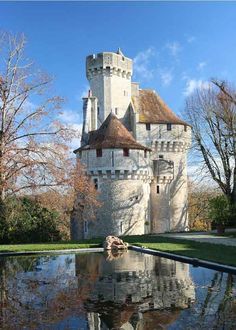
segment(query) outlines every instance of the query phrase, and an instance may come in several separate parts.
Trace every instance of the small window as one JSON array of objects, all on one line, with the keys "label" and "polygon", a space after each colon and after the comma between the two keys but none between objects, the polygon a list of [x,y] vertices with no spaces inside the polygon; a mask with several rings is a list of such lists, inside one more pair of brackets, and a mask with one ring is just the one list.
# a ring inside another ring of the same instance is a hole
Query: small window
[{"label": "small window", "polygon": [[159,194],[160,192],[160,186],[158,184],[156,187],[156,193]]},{"label": "small window", "polygon": [[147,150],[144,150],[144,158],[147,158]]},{"label": "small window", "polygon": [[96,156],[98,157],[102,157],[102,149],[96,149]]},{"label": "small window", "polygon": [[118,113],[118,108],[116,106],[115,111],[116,116]]},{"label": "small window", "polygon": [[172,124],[171,123],[167,123],[167,131],[171,131],[172,127]]},{"label": "small window", "polygon": [[187,125],[184,125],[184,132],[187,132]]},{"label": "small window", "polygon": [[114,166],[114,151],[112,151],[111,156],[111,162],[113,168]]},{"label": "small window", "polygon": [[88,223],[85,219],[84,224],[84,233],[88,233]]},{"label": "small window", "polygon": [[96,177],[94,180],[94,187],[97,191],[98,189],[98,179]]},{"label": "small window", "polygon": [[146,123],[146,130],[149,131],[151,130],[151,124],[150,123]]},{"label": "small window", "polygon": [[163,159],[165,157],[163,155],[159,155],[159,159]]},{"label": "small window", "polygon": [[124,148],[123,151],[123,156],[125,157],[129,157],[129,149],[128,148]]},{"label": "small window", "polygon": [[122,234],[123,230],[123,222],[120,222],[120,231]]},{"label": "small window", "polygon": [[97,113],[99,116],[99,110],[100,110],[98,106],[97,108]]}]

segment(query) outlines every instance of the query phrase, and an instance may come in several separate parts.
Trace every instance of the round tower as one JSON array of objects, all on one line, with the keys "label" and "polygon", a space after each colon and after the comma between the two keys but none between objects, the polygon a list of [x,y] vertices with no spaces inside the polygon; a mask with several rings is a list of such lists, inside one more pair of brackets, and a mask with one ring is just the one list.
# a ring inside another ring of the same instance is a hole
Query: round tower
[{"label": "round tower", "polygon": [[97,210],[96,219],[92,220],[89,218],[83,217],[84,226],[82,234],[79,238],[87,238],[100,236],[104,237],[111,234],[116,236],[142,234],[149,232],[150,225],[149,220],[150,185],[152,174],[151,168],[149,164],[150,158],[150,149],[136,142],[134,138],[114,114],[110,113],[106,120],[98,130],[90,133],[88,144],[76,150],[75,152],[81,163],[85,166],[87,175],[89,175],[99,193],[99,199],[103,206]]},{"label": "round tower", "polygon": [[98,117],[98,125],[99,127],[112,111],[119,118],[123,118],[131,101],[131,87],[132,65],[132,60],[124,56],[120,49],[118,49],[117,53],[109,52],[105,52],[94,55],[91,55],[86,58],[86,73],[93,96],[97,97],[98,101],[97,107]]}]

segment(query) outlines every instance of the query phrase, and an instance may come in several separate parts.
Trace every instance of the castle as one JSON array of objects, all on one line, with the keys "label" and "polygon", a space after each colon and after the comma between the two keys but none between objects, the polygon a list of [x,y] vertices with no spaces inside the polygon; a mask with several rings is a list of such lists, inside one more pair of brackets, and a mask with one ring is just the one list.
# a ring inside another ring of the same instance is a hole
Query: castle
[{"label": "castle", "polygon": [[74,239],[112,235],[136,235],[148,233],[157,233],[188,230],[187,199],[187,165],[186,161],[187,151],[191,142],[191,127],[175,115],[155,91],[147,89],[140,89],[139,84],[131,81],[133,68],[132,60],[124,56],[120,49],[116,53],[106,52],[88,56],[86,60],[86,73],[90,86],[88,96],[83,98],[83,127],[81,143],[81,147],[74,151],[76,156],[85,167],[87,175],[89,175],[99,193],[99,198],[102,205],[96,213],[96,219],[91,219],[85,211],[81,219],[76,218],[76,213],[71,222],[71,232]]}]

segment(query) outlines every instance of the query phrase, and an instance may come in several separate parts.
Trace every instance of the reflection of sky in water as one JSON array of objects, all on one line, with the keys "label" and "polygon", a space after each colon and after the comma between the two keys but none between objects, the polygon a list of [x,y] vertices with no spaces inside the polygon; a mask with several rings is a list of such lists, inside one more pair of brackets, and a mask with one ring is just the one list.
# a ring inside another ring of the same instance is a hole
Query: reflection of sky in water
[{"label": "reflection of sky in water", "polygon": [[[0,317],[0,329],[21,329],[16,323],[23,318],[27,329],[27,320],[34,315],[37,325],[34,329],[79,329],[104,330],[114,326],[121,329],[122,324],[125,324],[124,329],[152,330],[159,326],[165,329],[222,329],[222,323],[218,323],[218,319],[226,318],[231,324],[223,324],[224,329],[236,329],[236,323],[229,313],[234,306],[236,306],[234,276],[203,268],[197,268],[181,263],[166,259],[131,251],[121,256],[110,256],[100,253],[55,255],[51,256],[42,256],[2,258],[0,261],[1,293],[0,297],[4,308],[5,321]],[[14,324],[11,324],[12,310],[14,317]]]},{"label": "reflection of sky in water", "polygon": [[[75,255],[60,255],[58,256],[43,256],[34,258],[35,263],[32,266],[32,270],[26,271],[18,271],[16,275],[17,283],[17,287],[14,286],[14,288],[19,294],[23,303],[29,302],[36,304],[41,305],[41,301],[51,299],[57,294],[60,289],[64,289],[69,286],[72,287],[77,287],[77,280],[75,276]],[[10,279],[9,283],[9,287],[11,286],[12,282]],[[33,287],[31,286],[35,287],[35,290],[29,290]]]}]

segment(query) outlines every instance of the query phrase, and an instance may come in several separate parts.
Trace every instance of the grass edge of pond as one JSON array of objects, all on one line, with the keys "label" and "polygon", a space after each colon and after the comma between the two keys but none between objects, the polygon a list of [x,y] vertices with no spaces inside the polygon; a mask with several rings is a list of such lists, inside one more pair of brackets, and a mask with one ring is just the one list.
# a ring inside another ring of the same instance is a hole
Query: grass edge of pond
[{"label": "grass edge of pond", "polygon": [[[136,236],[126,236],[122,238],[131,245],[142,246],[156,250],[172,253],[178,255],[201,259],[231,266],[236,266],[236,247],[219,244],[203,243],[189,240],[168,238],[151,235],[138,235]],[[28,244],[20,244],[0,245],[0,253],[9,252],[23,252],[36,251],[59,250],[73,249],[92,248],[101,247],[103,239],[101,237],[96,239],[84,240],[76,242],[71,241],[67,242],[64,241],[60,242]]]}]

